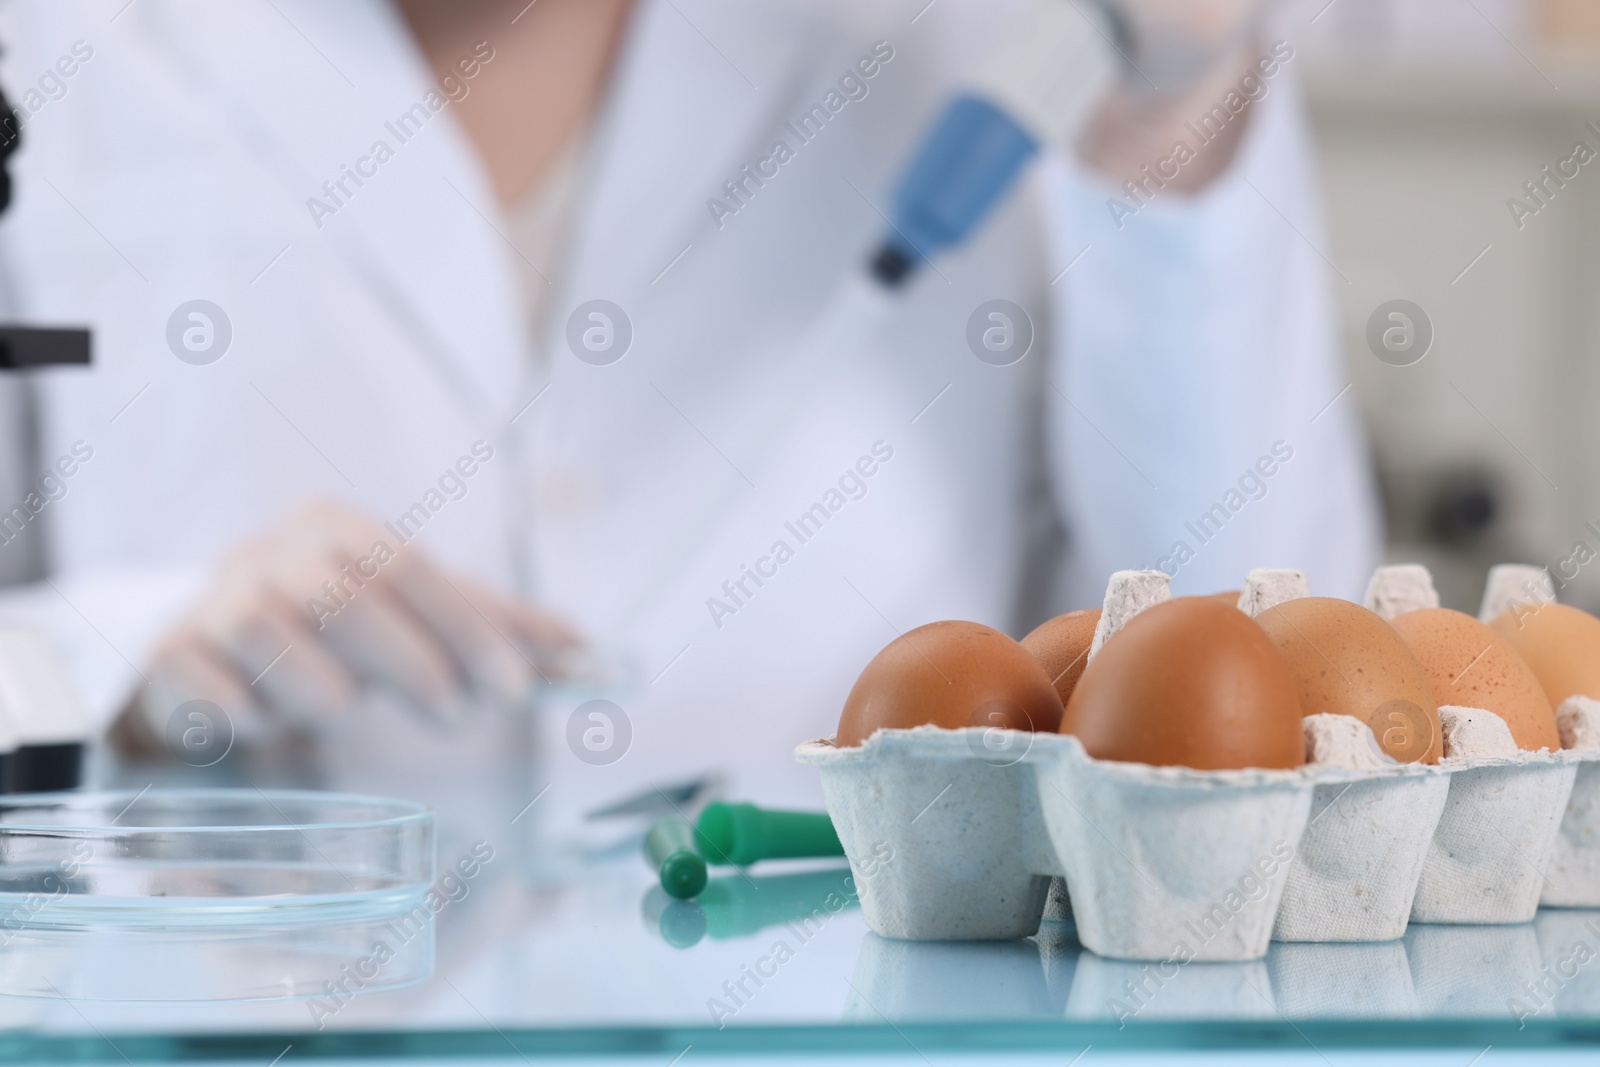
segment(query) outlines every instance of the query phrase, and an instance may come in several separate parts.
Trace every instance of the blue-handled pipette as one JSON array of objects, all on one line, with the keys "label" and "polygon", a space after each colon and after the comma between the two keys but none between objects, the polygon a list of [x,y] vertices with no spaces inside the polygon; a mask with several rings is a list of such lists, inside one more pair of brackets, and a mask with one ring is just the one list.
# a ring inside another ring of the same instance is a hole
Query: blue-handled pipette
[{"label": "blue-handled pipette", "polygon": [[1118,23],[1108,7],[1074,0],[1036,0],[1014,23],[968,84],[947,106],[923,138],[894,190],[891,229],[869,263],[873,277],[886,286],[897,287],[925,260],[966,238],[1009,190],[1027,163],[1046,144],[1071,145],[1118,72]]},{"label": "blue-handled pipette", "polygon": [[1013,186],[1027,163],[1047,144],[1071,147],[1119,73],[1122,32],[1104,0],[1034,0],[1010,26],[1000,41],[924,135],[893,192],[890,230],[871,258],[866,276],[851,272],[793,348],[792,363],[801,368],[800,377],[757,438],[734,450],[746,479],[729,482],[716,497],[697,509],[667,539],[657,579],[643,588],[630,617],[637,617],[664,597],[752,481],[759,482],[766,467],[782,449],[834,366],[871,347],[879,331],[892,320],[899,302],[891,298],[926,260],[966,239]]}]

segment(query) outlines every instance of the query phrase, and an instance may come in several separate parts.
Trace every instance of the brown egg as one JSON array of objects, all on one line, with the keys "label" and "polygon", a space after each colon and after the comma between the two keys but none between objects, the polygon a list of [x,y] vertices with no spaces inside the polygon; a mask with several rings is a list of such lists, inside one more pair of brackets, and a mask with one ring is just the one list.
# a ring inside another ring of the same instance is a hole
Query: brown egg
[{"label": "brown egg", "polygon": [[948,728],[978,726],[1045,731],[1055,731],[1062,713],[1062,704],[1041,664],[1011,637],[978,623],[944,621],[918,627],[890,643],[866,666],[845,702],[835,742],[839,747],[858,746],[880,728],[907,728],[927,724]]},{"label": "brown egg", "polygon": [[1519,748],[1530,750],[1561,748],[1554,711],[1532,669],[1505,639],[1475,618],[1453,610],[1438,608],[1409,611],[1396,617],[1390,623],[1410,647],[1427,676],[1436,705],[1455,705],[1489,710],[1505,721]]},{"label": "brown egg", "polygon": [[1258,615],[1254,621],[1271,637],[1294,679],[1304,714],[1333,713],[1351,715],[1370,725],[1384,751],[1401,762],[1437,763],[1443,749],[1437,708],[1426,672],[1399,633],[1379,615],[1358,604],[1333,598],[1305,597],[1284,602]]},{"label": "brown egg", "polygon": [[1538,679],[1551,706],[1557,708],[1570,696],[1579,694],[1600,700],[1600,619],[1584,611],[1567,605],[1552,603],[1507,611],[1492,621],[1490,627],[1501,636],[1522,656]]},{"label": "brown egg", "polygon": [[1157,604],[1136,615],[1106,642],[1084,670],[1062,717],[1061,732],[1079,737],[1089,755],[1099,759],[1204,769],[1289,768],[1303,765],[1305,746],[1294,680],[1264,632],[1248,616],[1209,597],[1181,597]]},{"label": "brown egg", "polygon": [[1070,695],[1085,667],[1094,632],[1102,614],[1100,609],[1082,609],[1060,615],[1040,625],[1021,640],[1020,644],[1042,664],[1063,703],[1070,699]]},{"label": "brown egg", "polygon": [[1228,606],[1237,608],[1241,593],[1240,589],[1209,594],[1208,598],[1227,605]]}]

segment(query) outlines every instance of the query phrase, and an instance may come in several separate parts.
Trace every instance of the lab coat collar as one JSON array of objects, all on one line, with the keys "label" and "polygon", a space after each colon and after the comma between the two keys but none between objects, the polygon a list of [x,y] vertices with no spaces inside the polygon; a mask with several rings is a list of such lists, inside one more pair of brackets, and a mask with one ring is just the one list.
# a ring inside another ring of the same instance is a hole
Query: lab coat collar
[{"label": "lab coat collar", "polygon": [[[174,59],[276,176],[288,197],[307,206],[288,243],[336,248],[359,284],[401,325],[459,407],[494,420],[522,407],[529,391],[523,300],[506,228],[486,174],[448,106],[429,120],[423,134],[399,144],[392,121],[438,86],[397,12],[384,0],[323,4],[302,0],[238,6],[177,2],[146,7],[139,20],[173,47]],[[668,265],[692,254],[692,244],[715,225],[706,201],[761,150],[806,73],[802,59],[821,39],[821,23],[786,5],[754,7],[738,0],[638,0],[592,138],[587,180],[569,242],[562,290],[546,322],[559,335],[570,306],[602,295],[641,307]],[[357,163],[380,138],[397,149],[378,177],[335,206],[323,185]],[[283,38],[304,63],[292,71],[272,63],[286,51],[260,48],[261,40]],[[310,209],[313,199],[337,208],[332,215]]]}]

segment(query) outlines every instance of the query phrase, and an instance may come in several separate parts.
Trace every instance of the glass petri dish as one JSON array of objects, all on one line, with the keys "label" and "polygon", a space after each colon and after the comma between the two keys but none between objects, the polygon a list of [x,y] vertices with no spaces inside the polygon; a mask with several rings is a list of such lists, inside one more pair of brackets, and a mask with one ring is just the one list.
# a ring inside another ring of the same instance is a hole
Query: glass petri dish
[{"label": "glass petri dish", "polygon": [[144,791],[35,794],[0,797],[0,942],[20,929],[69,929],[107,925],[151,928],[354,919],[399,908],[425,894],[434,874],[433,811],[424,805],[395,799],[304,791],[237,789],[149,790]]},{"label": "glass petri dish", "polygon": [[426,904],[420,899],[407,907],[331,921],[267,922],[150,927],[97,925],[91,928],[24,928],[0,933],[0,1033],[29,1016],[6,1003],[15,999],[109,1003],[178,1003],[268,1001],[315,999],[323,1001],[311,1009],[311,1022],[320,1024],[352,995],[398,989],[430,978],[435,960],[435,927]]}]

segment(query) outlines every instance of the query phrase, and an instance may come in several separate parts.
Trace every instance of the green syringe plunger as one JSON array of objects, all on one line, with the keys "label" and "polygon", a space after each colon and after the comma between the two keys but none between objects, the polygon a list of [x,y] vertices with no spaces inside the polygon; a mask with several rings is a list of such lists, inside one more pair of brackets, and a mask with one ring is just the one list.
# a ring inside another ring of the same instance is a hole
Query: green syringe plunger
[{"label": "green syringe plunger", "polygon": [[827,814],[763,809],[751,804],[715,802],[707,805],[698,819],[696,841],[702,855],[714,864],[745,866],[764,859],[828,857],[844,855],[844,850]]},{"label": "green syringe plunger", "polygon": [[691,899],[703,891],[708,879],[706,862],[696,847],[695,828],[688,820],[680,817],[668,817],[656,821],[645,835],[644,849],[647,860],[659,873],[660,883],[665,892],[678,899]]},{"label": "green syringe plunger", "polygon": [[681,816],[659,819],[644,837],[647,861],[659,872],[663,890],[677,899],[693,898],[706,886],[706,864],[745,866],[764,859],[831,857],[845,854],[827,813],[766,810],[747,803],[715,803],[706,806],[694,826]]}]

